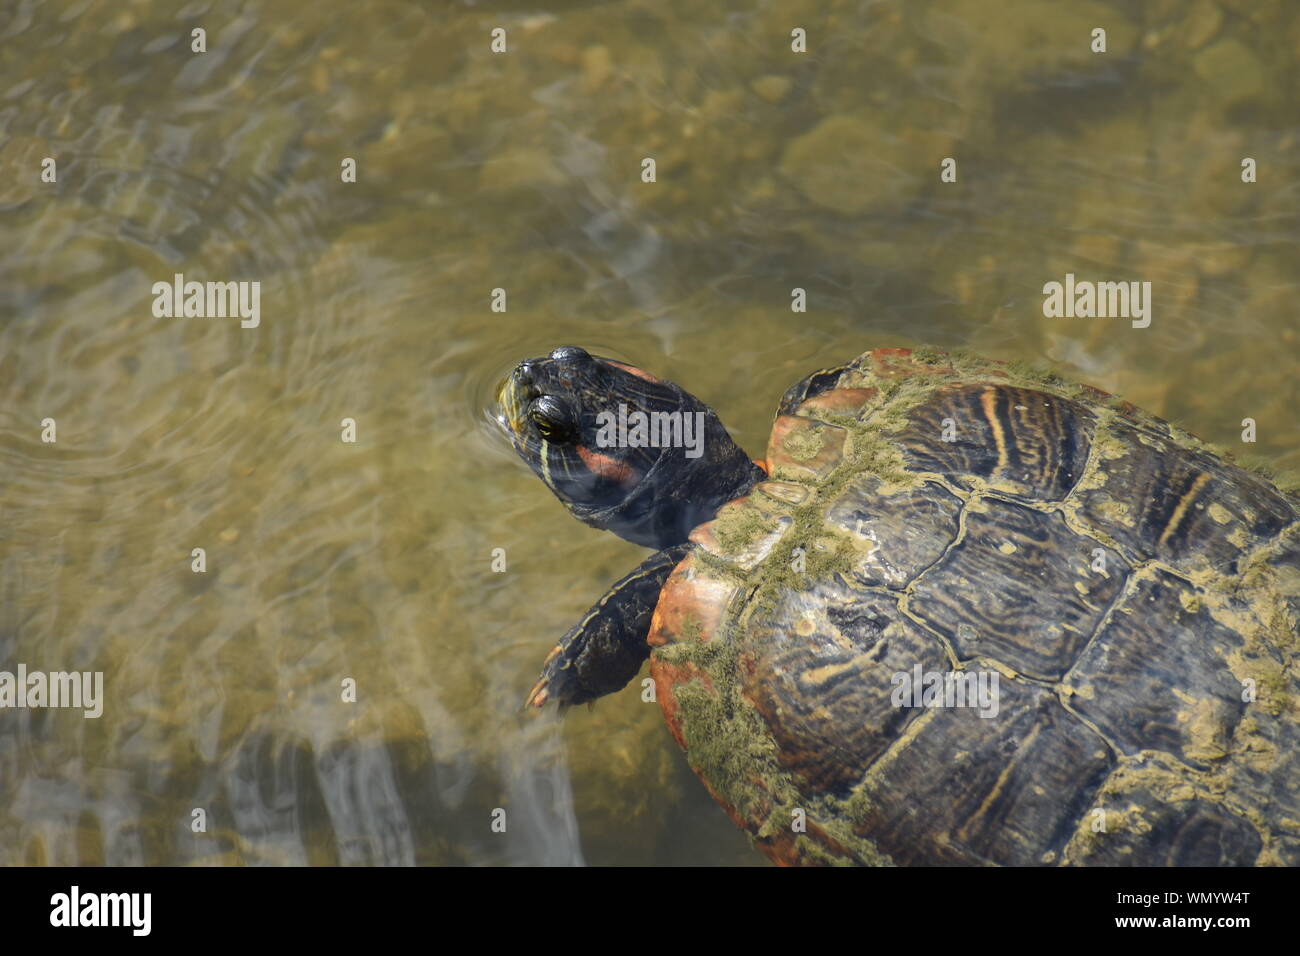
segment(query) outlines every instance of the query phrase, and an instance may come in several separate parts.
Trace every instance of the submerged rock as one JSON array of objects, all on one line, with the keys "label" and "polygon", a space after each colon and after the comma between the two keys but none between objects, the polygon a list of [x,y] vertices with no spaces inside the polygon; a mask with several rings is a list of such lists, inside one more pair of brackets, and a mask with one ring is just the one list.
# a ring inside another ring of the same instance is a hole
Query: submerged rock
[{"label": "submerged rock", "polygon": [[822,208],[840,213],[856,214],[873,207],[900,206],[920,192],[923,171],[930,170],[937,182],[940,154],[932,155],[891,134],[887,124],[851,115],[837,115],[825,119],[812,129],[788,143],[779,170],[805,197]]},{"label": "submerged rock", "polygon": [[1231,37],[1223,39],[1199,52],[1193,59],[1194,72],[1207,84],[1208,94],[1222,106],[1231,107],[1257,99],[1265,92],[1266,74],[1255,52],[1240,40]]}]

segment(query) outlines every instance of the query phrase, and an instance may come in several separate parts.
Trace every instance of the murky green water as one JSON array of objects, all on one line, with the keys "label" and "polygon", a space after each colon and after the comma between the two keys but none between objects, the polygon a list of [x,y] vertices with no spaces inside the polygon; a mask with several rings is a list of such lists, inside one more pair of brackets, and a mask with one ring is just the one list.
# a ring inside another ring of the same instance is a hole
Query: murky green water
[{"label": "murky green water", "polygon": [[[50,709],[0,709],[0,863],[760,863],[694,779],[653,706],[630,690],[557,723],[517,713],[547,648],[641,551],[574,523],[487,423],[495,383],[519,359],[568,343],[637,362],[711,401],[750,453],[760,455],[777,398],[799,376],[872,347],[929,343],[1047,362],[1282,469],[1300,468],[1295,432],[1300,171],[1300,7],[1278,0],[835,2],[294,2],[6,2],[0,23],[0,669],[103,671],[103,717]],[[1071,272],[1083,279],[1153,282],[1153,321],[1043,318],[1042,286]],[[235,318],[154,318],[152,284],[181,272],[190,280],[261,282],[261,325],[245,330]],[[944,156],[958,159],[958,182],[938,182]],[[807,29],[809,53],[790,52],[791,28]],[[808,313],[790,313],[791,288],[807,289]],[[1108,53],[1088,52],[1095,26],[1107,28]],[[1258,161],[1258,184],[1241,183],[1242,157]],[[1240,446],[1244,417],[1257,421],[1258,443]],[[509,53],[490,52],[492,28],[506,29]],[[492,549],[506,549],[508,573],[490,573]],[[207,29],[207,53],[190,52],[193,27]],[[657,183],[640,181],[644,156],[657,158]],[[343,158],[357,160],[357,182],[339,181]],[[507,289],[508,312],[489,310],[495,287]],[[43,158],[56,159],[57,183],[40,181]],[[206,549],[207,573],[191,571],[192,549]],[[340,441],[342,419],[356,420],[357,442]],[[493,808],[507,809],[506,833],[491,830]],[[343,679],[356,680],[357,702],[340,700]],[[207,832],[192,832],[194,809],[207,811]]]}]

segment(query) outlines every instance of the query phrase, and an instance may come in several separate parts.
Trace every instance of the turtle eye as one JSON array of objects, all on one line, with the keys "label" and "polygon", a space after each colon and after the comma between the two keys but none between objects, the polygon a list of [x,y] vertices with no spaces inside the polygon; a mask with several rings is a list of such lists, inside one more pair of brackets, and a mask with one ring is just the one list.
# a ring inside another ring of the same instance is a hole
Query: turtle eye
[{"label": "turtle eye", "polygon": [[576,432],[563,404],[550,396],[543,396],[534,402],[529,411],[529,417],[543,439],[554,442],[569,442],[575,437]]}]

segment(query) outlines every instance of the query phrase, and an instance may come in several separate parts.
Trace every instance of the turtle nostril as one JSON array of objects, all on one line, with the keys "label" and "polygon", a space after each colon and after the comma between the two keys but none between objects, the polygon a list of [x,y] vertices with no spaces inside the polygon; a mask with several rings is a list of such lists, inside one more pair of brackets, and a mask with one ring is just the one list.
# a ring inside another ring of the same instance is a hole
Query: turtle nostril
[{"label": "turtle nostril", "polygon": [[566,346],[554,349],[550,354],[550,359],[557,362],[577,362],[589,359],[591,357],[583,349],[576,347]]},{"label": "turtle nostril", "polygon": [[522,393],[525,401],[530,401],[538,396],[541,392],[531,373],[531,369],[526,366],[522,366],[516,373],[516,385]]},{"label": "turtle nostril", "polygon": [[534,367],[528,362],[522,362],[515,370],[512,376],[515,386],[521,390],[527,398],[533,397],[539,392],[534,377]]}]

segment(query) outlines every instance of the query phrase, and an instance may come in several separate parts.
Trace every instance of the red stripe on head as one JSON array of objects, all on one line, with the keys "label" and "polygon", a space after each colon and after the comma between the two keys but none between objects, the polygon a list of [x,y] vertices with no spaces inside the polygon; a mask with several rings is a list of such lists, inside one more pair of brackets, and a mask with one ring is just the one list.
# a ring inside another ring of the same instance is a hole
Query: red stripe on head
[{"label": "red stripe on head", "polygon": [[578,445],[576,450],[588,470],[604,478],[621,483],[626,483],[636,475],[631,466],[617,459],[599,452],[593,452],[584,446]]}]

